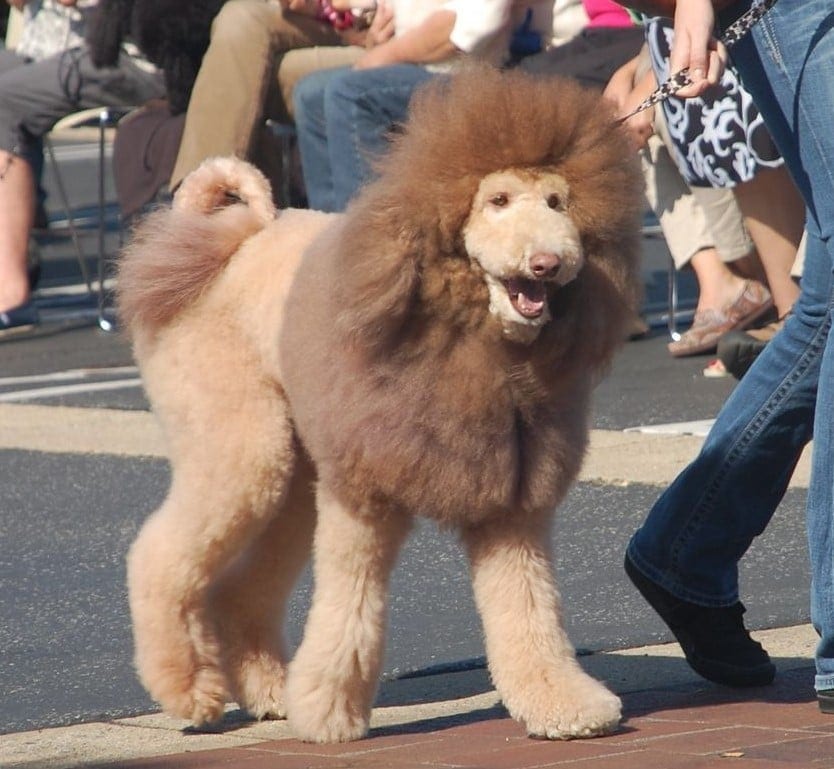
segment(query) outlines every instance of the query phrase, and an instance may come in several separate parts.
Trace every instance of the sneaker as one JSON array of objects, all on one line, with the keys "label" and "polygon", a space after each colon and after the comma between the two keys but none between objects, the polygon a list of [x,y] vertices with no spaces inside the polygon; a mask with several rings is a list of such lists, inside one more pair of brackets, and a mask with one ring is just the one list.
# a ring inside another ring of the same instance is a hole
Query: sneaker
[{"label": "sneaker", "polygon": [[37,309],[31,300],[23,304],[0,313],[0,339],[4,336],[26,331],[37,325],[39,321],[39,317]]},{"label": "sneaker", "polygon": [[825,690],[821,690],[817,692],[817,698],[821,712],[829,714],[834,714],[834,689],[829,689]]},{"label": "sneaker", "polygon": [[731,687],[746,687],[770,684],[775,677],[775,667],[761,645],[751,638],[744,626],[742,616],[746,609],[740,601],[729,607],[703,607],[677,598],[644,576],[626,555],[625,564],[626,574],[645,599],[666,623],[683,649],[687,661],[694,671],[708,680]]}]

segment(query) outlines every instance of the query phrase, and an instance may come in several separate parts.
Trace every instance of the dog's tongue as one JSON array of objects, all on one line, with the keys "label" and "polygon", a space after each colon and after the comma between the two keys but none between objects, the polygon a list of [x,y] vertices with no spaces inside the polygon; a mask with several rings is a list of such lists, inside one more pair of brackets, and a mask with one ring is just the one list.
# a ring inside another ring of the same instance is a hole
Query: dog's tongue
[{"label": "dog's tongue", "polygon": [[513,307],[523,316],[527,318],[536,318],[543,312],[546,299],[546,292],[544,283],[524,278],[511,278],[506,283],[509,296]]}]

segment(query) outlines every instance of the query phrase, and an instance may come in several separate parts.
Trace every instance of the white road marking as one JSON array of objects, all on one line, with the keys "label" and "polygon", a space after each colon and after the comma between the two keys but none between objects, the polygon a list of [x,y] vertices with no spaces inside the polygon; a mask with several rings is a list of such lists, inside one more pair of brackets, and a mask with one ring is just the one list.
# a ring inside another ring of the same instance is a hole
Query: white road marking
[{"label": "white road marking", "polygon": [[118,366],[106,368],[82,368],[42,374],[7,377],[0,377],[0,387],[5,387],[23,384],[30,384],[42,382],[55,382],[89,378],[93,376],[106,375],[116,375],[139,374],[136,366]]},{"label": "white road marking", "polygon": [[44,398],[55,397],[72,394],[111,390],[125,389],[142,386],[141,378],[135,378],[97,382],[82,383],[60,386],[56,386],[14,391],[0,394],[0,402],[12,402],[29,401]]},{"label": "white road marking", "polygon": [[645,425],[626,428],[623,432],[630,433],[639,433],[653,435],[691,435],[701,437],[705,437],[711,428],[715,420],[713,419],[686,422],[670,423],[655,425]]}]

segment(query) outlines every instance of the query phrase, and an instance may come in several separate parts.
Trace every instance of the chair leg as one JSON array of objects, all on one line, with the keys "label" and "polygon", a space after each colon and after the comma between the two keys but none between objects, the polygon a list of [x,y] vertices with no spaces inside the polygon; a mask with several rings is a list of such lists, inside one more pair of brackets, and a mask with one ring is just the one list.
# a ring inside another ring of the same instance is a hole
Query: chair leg
[{"label": "chair leg", "polygon": [[98,190],[98,280],[99,291],[98,298],[98,327],[104,331],[116,331],[116,324],[114,320],[107,317],[106,312],[107,299],[106,295],[107,259],[105,242],[106,226],[105,175],[106,171],[105,160],[106,128],[114,121],[109,109],[103,108],[99,114],[99,167]]},{"label": "chair leg", "polygon": [[680,341],[681,335],[677,329],[678,290],[677,273],[676,267],[674,261],[670,256],[669,260],[668,277],[668,306],[667,325],[670,336],[673,341]]},{"label": "chair leg", "polygon": [[286,207],[291,206],[291,183],[292,142],[296,133],[294,126],[289,124],[279,122],[270,118],[265,121],[267,126],[280,143],[281,161],[281,169],[280,192],[282,205]]},{"label": "chair leg", "polygon": [[88,267],[86,254],[83,249],[74,219],[66,190],[50,137],[46,135],[43,139],[44,146],[50,161],[68,226],[82,277],[86,285],[88,293],[91,297],[93,293],[93,287]]}]

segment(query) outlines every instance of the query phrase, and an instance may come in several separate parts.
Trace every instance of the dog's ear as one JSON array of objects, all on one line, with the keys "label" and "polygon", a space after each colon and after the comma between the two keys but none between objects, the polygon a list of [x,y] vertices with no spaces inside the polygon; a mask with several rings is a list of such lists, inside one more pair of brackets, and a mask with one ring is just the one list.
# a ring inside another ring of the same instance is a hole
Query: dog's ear
[{"label": "dog's ear", "polygon": [[395,343],[416,299],[419,283],[421,254],[425,252],[425,239],[407,211],[401,209],[404,201],[372,195],[362,197],[358,204],[349,208],[337,259],[339,275],[337,321],[342,335],[374,356],[384,353]]}]

